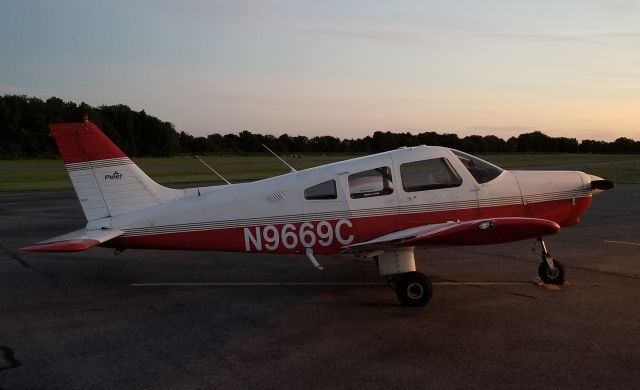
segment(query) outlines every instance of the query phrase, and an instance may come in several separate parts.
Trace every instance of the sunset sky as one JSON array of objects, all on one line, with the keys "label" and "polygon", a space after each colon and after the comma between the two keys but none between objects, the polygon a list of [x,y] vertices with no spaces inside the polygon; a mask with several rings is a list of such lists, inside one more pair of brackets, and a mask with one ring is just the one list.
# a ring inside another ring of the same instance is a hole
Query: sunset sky
[{"label": "sunset sky", "polygon": [[196,135],[244,130],[276,134],[333,135],[347,138],[364,136],[378,130],[455,132],[462,136],[472,134],[494,134],[504,138],[537,129],[554,136],[611,140],[623,136],[640,140],[640,2],[623,0],[529,1],[189,1],[26,1],[0,0],[0,94],[22,94],[43,98],[54,97],[97,105],[123,103],[175,124],[177,129]]}]

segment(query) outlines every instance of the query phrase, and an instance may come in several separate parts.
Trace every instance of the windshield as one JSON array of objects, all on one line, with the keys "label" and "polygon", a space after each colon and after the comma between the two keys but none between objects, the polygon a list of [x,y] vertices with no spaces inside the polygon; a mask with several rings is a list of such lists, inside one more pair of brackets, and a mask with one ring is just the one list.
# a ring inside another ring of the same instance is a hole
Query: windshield
[{"label": "windshield", "polygon": [[460,151],[452,149],[452,151],[460,160],[479,184],[487,183],[500,175],[503,171],[502,169],[490,163],[476,157]]}]

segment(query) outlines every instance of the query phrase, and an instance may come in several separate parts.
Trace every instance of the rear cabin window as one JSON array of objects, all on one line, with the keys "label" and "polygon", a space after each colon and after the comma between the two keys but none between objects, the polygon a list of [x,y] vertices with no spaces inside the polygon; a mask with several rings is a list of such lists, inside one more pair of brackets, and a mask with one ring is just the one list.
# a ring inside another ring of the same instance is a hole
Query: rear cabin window
[{"label": "rear cabin window", "polygon": [[462,185],[462,180],[445,158],[438,158],[436,159],[422,160],[413,162],[405,163],[400,166],[400,170],[403,187],[406,192],[412,192],[455,187]]},{"label": "rear cabin window", "polygon": [[329,180],[307,188],[304,192],[305,199],[310,200],[319,200],[336,199],[337,197],[336,184],[335,180]]},{"label": "rear cabin window", "polygon": [[364,198],[387,195],[393,193],[393,182],[390,168],[385,166],[352,174],[348,178],[350,194],[352,199]]},{"label": "rear cabin window", "polygon": [[457,150],[451,150],[460,160],[479,184],[484,184],[498,177],[503,171],[502,169],[494,165],[476,157]]}]

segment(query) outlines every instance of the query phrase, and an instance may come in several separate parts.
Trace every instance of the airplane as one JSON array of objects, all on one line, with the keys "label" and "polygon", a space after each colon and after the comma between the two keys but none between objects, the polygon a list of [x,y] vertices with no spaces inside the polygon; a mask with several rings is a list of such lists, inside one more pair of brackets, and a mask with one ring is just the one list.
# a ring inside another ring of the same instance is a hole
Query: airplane
[{"label": "airplane", "polygon": [[577,171],[508,171],[467,153],[440,146],[408,147],[288,173],[258,181],[182,189],[168,188],[153,181],[130,159],[85,115],[80,123],[51,124],[49,128],[59,150],[87,220],[85,228],[22,248],[33,252],[77,252],[96,246],[114,248],[116,254],[126,249],[153,249],[292,254],[305,254],[316,268],[322,269],[316,258],[317,254],[350,253],[374,260],[404,306],[425,306],[432,298],[432,284],[424,274],[416,271],[414,251],[416,247],[493,244],[535,238],[542,249],[538,275],[544,283],[563,284],[565,275],[564,267],[549,254],[543,238],[578,222],[591,203],[592,195],[614,187],[611,181]]}]

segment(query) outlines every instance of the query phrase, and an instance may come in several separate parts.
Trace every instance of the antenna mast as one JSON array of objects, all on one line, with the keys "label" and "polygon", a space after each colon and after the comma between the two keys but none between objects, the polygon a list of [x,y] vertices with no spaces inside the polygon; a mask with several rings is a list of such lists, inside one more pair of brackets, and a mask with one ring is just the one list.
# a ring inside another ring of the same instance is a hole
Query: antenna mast
[{"label": "antenna mast", "polygon": [[290,168],[291,172],[296,172],[296,169],[294,168],[284,160],[281,158],[274,152],[264,144],[261,145],[272,154],[279,160],[283,163],[289,168]]},{"label": "antenna mast", "polygon": [[197,159],[208,168],[212,171],[220,178],[228,184],[232,184],[227,180],[219,173],[210,166],[197,155],[195,155],[193,156]]}]

